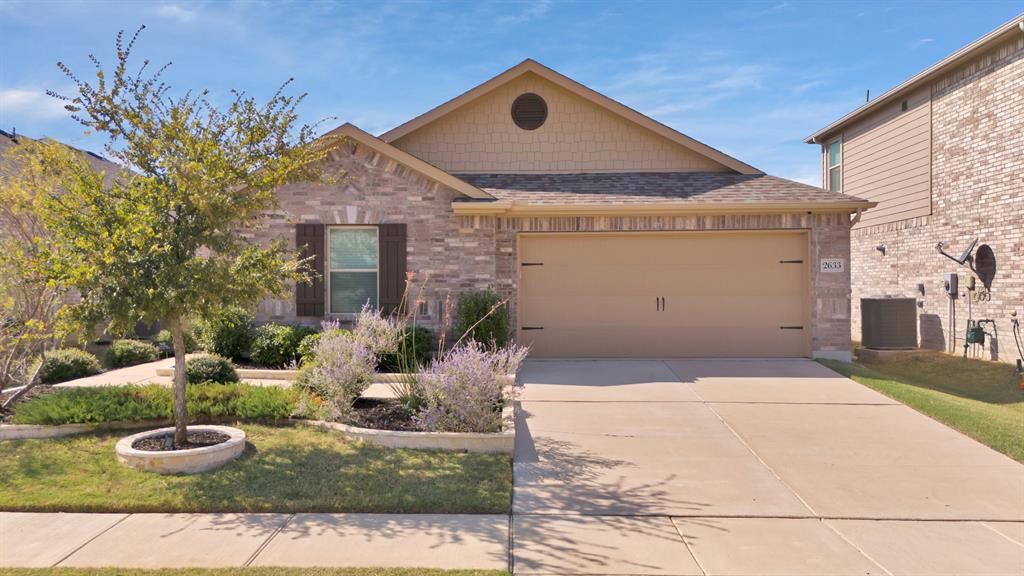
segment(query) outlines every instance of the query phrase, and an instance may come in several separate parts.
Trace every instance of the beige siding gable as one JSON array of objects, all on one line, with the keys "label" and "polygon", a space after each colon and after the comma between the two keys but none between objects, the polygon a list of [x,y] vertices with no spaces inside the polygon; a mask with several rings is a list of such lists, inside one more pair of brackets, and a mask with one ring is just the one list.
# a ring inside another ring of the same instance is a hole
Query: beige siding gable
[{"label": "beige siding gable", "polygon": [[907,109],[903,110],[903,99],[883,108],[846,128],[843,133],[842,168],[842,191],[846,194],[878,202],[878,206],[865,212],[859,226],[884,223],[931,214],[931,91],[926,87],[906,96]]},{"label": "beige siding gable", "polygon": [[[547,172],[610,171],[732,171],[724,165],[649,130],[531,72],[522,75],[484,95],[391,142],[394,146],[449,172]],[[548,118],[540,128],[530,131],[519,128],[511,118],[511,106],[516,97],[527,92],[538,94],[547,102]]]}]

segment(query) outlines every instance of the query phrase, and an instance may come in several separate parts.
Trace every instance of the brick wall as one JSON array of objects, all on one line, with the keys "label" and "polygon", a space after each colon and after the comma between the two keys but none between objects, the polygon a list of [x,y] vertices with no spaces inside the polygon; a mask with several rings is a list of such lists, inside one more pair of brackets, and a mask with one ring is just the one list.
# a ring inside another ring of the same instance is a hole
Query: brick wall
[{"label": "brick wall", "polygon": [[[965,296],[955,301],[955,332],[950,336],[949,302],[942,289],[944,273],[955,272],[960,275],[961,292],[966,296],[966,281],[971,272],[938,254],[934,245],[945,241],[948,252],[958,255],[975,238],[993,249],[998,269],[991,287],[991,301],[972,302],[973,317],[996,320],[985,328],[991,334],[980,357],[1011,362],[1018,358],[1009,320],[1014,311],[1024,323],[1024,38],[1015,38],[940,79],[932,85],[932,142],[931,149],[932,215],[857,229],[852,232],[853,338],[860,340],[859,297],[882,295],[917,297],[922,305],[919,309],[919,334],[921,347],[943,349],[951,345],[962,354],[969,305]],[[875,248],[884,243],[887,249],[884,255]],[[917,289],[923,283],[924,295]]]},{"label": "brick wall", "polygon": [[[279,212],[271,216],[265,229],[257,232],[254,237],[262,241],[283,237],[294,248],[295,223],[356,224],[407,223],[407,269],[417,273],[417,287],[428,277],[423,297],[427,302],[428,314],[419,318],[419,323],[435,328],[441,324],[442,303],[450,295],[454,298],[463,290],[493,286],[495,282],[494,252],[495,248],[493,231],[462,227],[452,213],[451,202],[462,195],[423,177],[402,165],[368,148],[349,146],[331,152],[328,173],[346,172],[341,182],[329,184],[298,184],[282,187],[278,192],[282,205]],[[314,323],[320,319],[296,317],[294,301],[291,294],[288,298],[265,300],[258,309],[258,320],[263,321],[301,322]]]},{"label": "brick wall", "polygon": [[[427,292],[428,315],[421,317],[421,324],[435,328],[441,324],[440,305],[449,295],[454,301],[462,291],[474,288],[495,287],[502,296],[510,298],[511,316],[515,319],[517,267],[516,236],[519,232],[549,231],[718,230],[797,229],[810,230],[811,345],[816,354],[847,354],[850,349],[850,317],[849,274],[818,274],[818,263],[821,258],[849,258],[849,227],[847,214],[699,215],[671,216],[506,218],[453,216],[451,202],[461,195],[422,177],[390,159],[364,147],[351,147],[332,151],[329,172],[345,171],[345,178],[337,184],[296,184],[279,189],[282,207],[255,236],[260,242],[283,237],[294,247],[294,225],[299,222],[334,224],[374,224],[404,221],[408,227],[408,269],[417,273],[419,279],[429,276]],[[259,321],[316,322],[315,318],[296,318],[294,302],[289,298],[265,300],[258,310]]]}]

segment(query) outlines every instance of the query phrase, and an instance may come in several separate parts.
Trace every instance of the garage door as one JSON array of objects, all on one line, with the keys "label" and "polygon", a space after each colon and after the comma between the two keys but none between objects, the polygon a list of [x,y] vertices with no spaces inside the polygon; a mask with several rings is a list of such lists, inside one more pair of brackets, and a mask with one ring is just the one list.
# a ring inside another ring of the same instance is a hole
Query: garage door
[{"label": "garage door", "polygon": [[696,232],[692,233],[544,234],[521,234],[519,241],[519,287],[518,340],[531,346],[533,356],[760,357],[804,356],[809,355],[807,237],[806,232],[752,233]]}]

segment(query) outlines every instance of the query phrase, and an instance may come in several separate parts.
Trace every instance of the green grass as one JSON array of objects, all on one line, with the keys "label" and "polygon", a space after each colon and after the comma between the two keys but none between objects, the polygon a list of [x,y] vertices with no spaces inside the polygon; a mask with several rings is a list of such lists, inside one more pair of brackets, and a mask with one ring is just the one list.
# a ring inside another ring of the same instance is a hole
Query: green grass
[{"label": "green grass", "polygon": [[909,406],[1024,464],[1024,391],[1019,388],[1019,379],[1012,365],[957,357],[937,352],[922,352],[909,355],[895,355],[882,359],[856,362],[851,364],[822,360],[824,365],[850,378]]},{"label": "green grass", "polygon": [[432,570],[421,568],[216,568],[212,569],[198,568],[179,568],[167,570],[140,570],[132,568],[0,568],[0,576],[503,576],[509,573],[495,570]]},{"label": "green grass", "polygon": [[433,451],[391,449],[347,441],[334,433],[305,427],[235,424],[247,432],[249,445],[241,459],[206,474],[169,476],[136,471],[118,463],[113,448],[123,433],[94,434],[53,439],[8,441],[0,443],[0,510],[13,511],[143,512],[371,512],[508,513],[511,499],[511,462],[506,455],[464,454]]}]

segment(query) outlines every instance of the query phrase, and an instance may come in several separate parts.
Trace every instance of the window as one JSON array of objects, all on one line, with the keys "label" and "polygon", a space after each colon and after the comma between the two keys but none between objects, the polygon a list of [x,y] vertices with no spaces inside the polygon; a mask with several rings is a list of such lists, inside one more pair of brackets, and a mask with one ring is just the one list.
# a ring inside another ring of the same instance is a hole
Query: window
[{"label": "window", "polygon": [[330,314],[358,313],[367,302],[372,307],[378,307],[378,231],[376,227],[331,227],[329,231],[329,265],[328,270],[329,302]]},{"label": "window", "polygon": [[842,182],[842,140],[836,140],[828,144],[827,162],[828,170],[828,190],[835,192],[841,192]]}]

